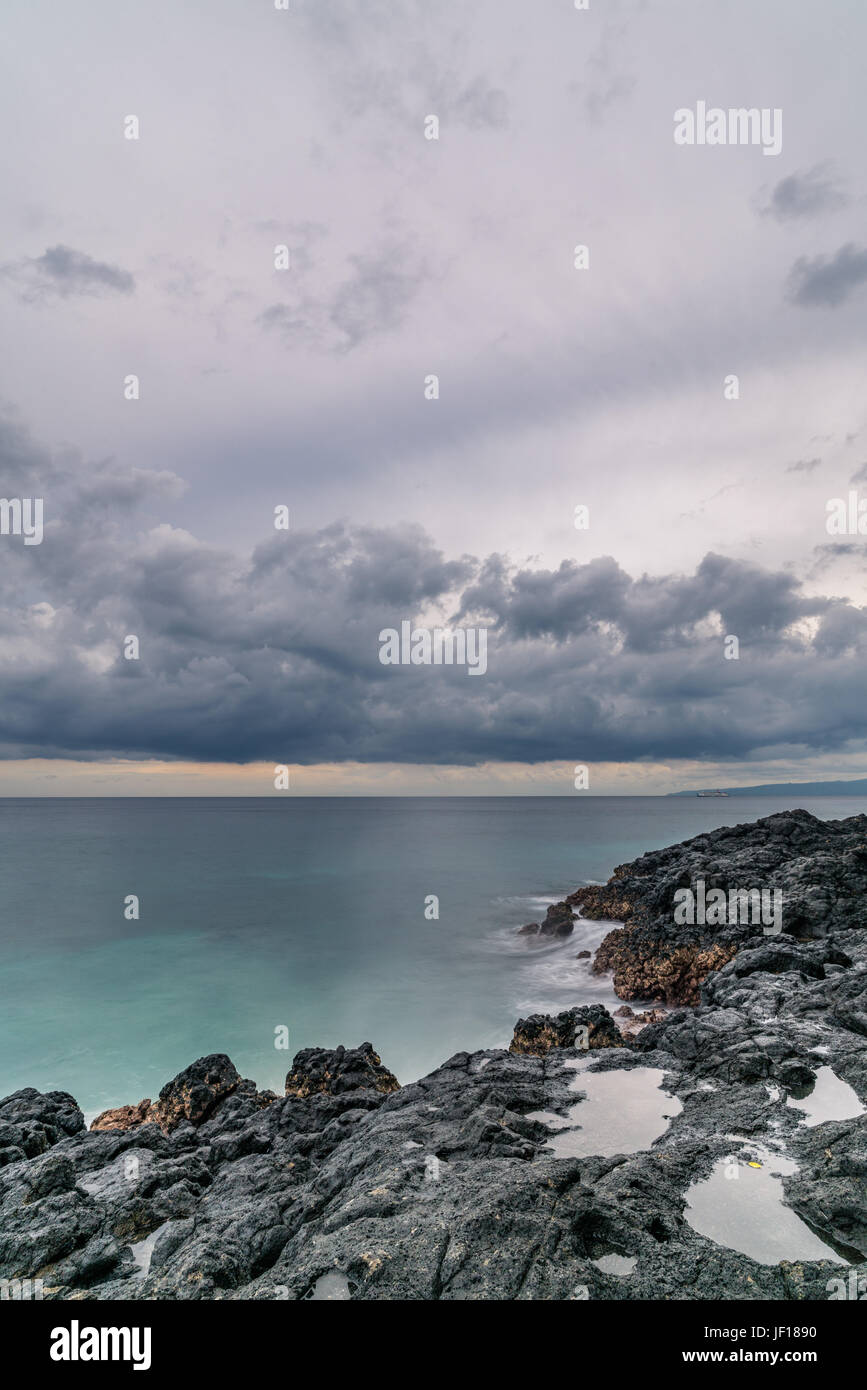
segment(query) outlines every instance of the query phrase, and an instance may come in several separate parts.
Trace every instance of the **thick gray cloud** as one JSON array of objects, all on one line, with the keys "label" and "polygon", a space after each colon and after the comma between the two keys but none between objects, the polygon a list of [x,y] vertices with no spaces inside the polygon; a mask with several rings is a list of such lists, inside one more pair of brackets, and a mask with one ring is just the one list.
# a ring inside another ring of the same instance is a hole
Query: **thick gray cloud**
[{"label": "thick gray cloud", "polygon": [[[247,557],[216,548],[159,521],[159,512],[181,483],[160,470],[126,477],[117,465],[50,459],[9,422],[2,426],[3,490],[45,497],[45,538],[38,547],[4,535],[0,584],[0,745],[4,756],[98,757],[108,755],[233,761],[434,763],[750,756],[791,745],[821,752],[867,736],[867,711],[862,696],[867,614],[842,599],[809,596],[793,576],[709,553],[694,573],[631,577],[611,558],[565,562],[553,570],[529,569],[500,556],[446,558],[422,529],[331,526],[315,531],[270,531]],[[485,625],[488,630],[488,670],[474,678],[462,667],[382,666],[378,633],[405,620]],[[131,633],[141,640],[140,660],[124,660],[121,643]],[[723,637],[739,637],[740,660],[724,659]]]},{"label": "thick gray cloud", "polygon": [[53,295],[64,298],[74,295],[99,295],[109,293],[131,294],[135,288],[135,279],[131,273],[117,266],[98,261],[85,253],[63,245],[57,245],[49,248],[38,258],[26,258],[2,267],[2,275],[18,287],[25,299],[38,299]]},{"label": "thick gray cloud", "polygon": [[846,301],[867,281],[867,248],[860,248],[851,243],[841,246],[833,256],[801,257],[795,263],[790,274],[789,287],[791,297],[795,303],[810,307],[817,306],[834,307]]}]

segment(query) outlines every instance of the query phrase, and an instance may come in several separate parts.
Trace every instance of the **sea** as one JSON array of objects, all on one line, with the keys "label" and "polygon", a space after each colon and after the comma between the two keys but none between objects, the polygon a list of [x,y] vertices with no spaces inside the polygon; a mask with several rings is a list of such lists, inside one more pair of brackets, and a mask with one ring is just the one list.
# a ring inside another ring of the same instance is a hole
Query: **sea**
[{"label": "sea", "polygon": [[457,1052],[507,1046],[518,1017],[595,1002],[618,1007],[609,978],[593,975],[579,951],[593,951],[612,924],[579,921],[572,937],[539,943],[516,932],[582,883],[606,881],[617,864],[721,825],[742,823],[797,805],[826,820],[867,812],[866,797],[576,797],[262,798],[0,798],[0,1097],[26,1086],[71,1092],[89,1119],[104,1108],[156,1097],[162,1085],[201,1055],[226,1052],[243,1075],[280,1093],[294,1054],[303,1047],[372,1044],[403,1084],[425,1075]]}]

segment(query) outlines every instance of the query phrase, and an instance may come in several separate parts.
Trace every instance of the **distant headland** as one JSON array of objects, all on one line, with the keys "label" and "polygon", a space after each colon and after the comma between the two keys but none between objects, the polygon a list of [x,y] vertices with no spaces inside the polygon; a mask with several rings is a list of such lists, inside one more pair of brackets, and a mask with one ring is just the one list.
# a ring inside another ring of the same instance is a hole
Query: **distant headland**
[{"label": "distant headland", "polygon": [[862,779],[797,783],[765,784],[761,785],[717,788],[699,788],[666,794],[675,797],[689,797],[701,794],[716,794],[720,792],[730,796],[740,795],[747,796],[791,795],[792,797],[803,795],[813,796],[824,795],[830,796],[867,795],[867,778]]}]

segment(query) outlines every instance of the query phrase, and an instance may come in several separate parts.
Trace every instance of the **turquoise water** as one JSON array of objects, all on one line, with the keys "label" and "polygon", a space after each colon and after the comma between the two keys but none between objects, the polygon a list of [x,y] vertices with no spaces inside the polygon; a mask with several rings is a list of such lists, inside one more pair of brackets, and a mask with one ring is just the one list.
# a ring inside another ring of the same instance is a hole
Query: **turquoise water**
[{"label": "turquoise water", "polygon": [[[607,927],[590,922],[565,941],[535,947],[513,930],[584,881],[605,881],[616,864],[718,825],[747,821],[796,803],[826,819],[867,811],[865,798],[759,799],[576,798],[130,799],[0,799],[0,1096],[25,1085],[71,1091],[87,1113],[155,1094],[165,1081],[201,1054],[226,1051],[243,1074],[280,1091],[292,1055],[302,1046],[372,1043],[403,1083],[424,1074],[457,1050],[506,1045],[518,1015],[595,1001],[616,1005],[608,980],[592,976],[576,952],[596,947]],[[139,896],[140,920],[125,920],[124,899]],[[425,897],[439,896],[439,920],[425,919]],[[288,1030],[288,1052],[274,1048],[276,1028]]]}]

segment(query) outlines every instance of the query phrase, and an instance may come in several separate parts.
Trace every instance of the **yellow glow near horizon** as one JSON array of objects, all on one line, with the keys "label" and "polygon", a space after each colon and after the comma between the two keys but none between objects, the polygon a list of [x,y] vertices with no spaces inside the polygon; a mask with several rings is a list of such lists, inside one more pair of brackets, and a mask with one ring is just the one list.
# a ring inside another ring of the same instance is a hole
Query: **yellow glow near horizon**
[{"label": "yellow glow near horizon", "polygon": [[573,785],[574,763],[561,762],[540,764],[488,763],[473,767],[425,765],[344,763],[289,766],[289,792],[274,789],[275,763],[232,764],[158,760],[112,759],[88,761],[37,758],[0,761],[0,797],[96,796],[332,796],[643,795],[655,795],[697,787],[724,786],[859,777],[863,770],[818,759],[798,766],[772,762],[727,766],[697,763],[591,763],[589,791],[576,792]]}]

